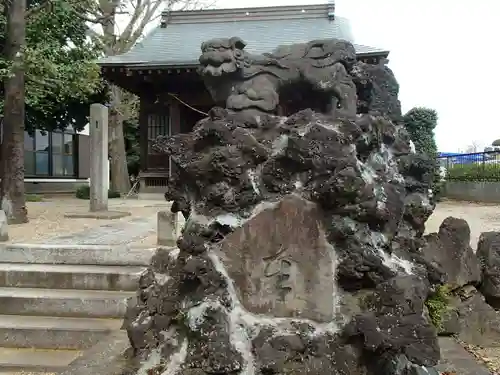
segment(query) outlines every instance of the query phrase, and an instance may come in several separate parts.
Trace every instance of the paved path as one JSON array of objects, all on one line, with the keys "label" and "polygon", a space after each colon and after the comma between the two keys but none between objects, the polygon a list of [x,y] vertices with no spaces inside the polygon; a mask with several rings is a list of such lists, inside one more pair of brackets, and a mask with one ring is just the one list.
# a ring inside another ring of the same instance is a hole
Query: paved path
[{"label": "paved path", "polygon": [[55,244],[60,245],[118,245],[131,243],[139,239],[156,233],[157,217],[155,214],[154,216],[134,218],[128,221],[112,223],[74,233],[61,236],[57,236],[47,240],[43,243],[53,245]]}]

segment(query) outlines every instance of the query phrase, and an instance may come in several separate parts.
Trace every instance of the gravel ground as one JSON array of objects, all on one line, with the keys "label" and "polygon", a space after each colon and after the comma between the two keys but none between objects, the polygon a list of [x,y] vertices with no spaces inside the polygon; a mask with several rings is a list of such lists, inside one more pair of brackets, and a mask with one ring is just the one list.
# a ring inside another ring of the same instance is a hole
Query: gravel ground
[{"label": "gravel ground", "polygon": [[440,225],[445,218],[451,216],[466,219],[471,229],[471,248],[476,249],[479,237],[482,232],[493,231],[500,231],[500,205],[484,205],[468,202],[444,201],[439,203],[433,214],[426,223],[426,233],[434,232],[438,231]]},{"label": "gravel ground", "polygon": [[157,212],[168,208],[168,203],[164,201],[147,201],[115,199],[109,201],[109,210],[130,212],[131,216],[113,220],[87,219],[64,218],[64,213],[83,212],[89,211],[89,202],[85,200],[81,200],[73,198],[63,198],[46,199],[42,202],[27,202],[29,224],[9,225],[9,235],[11,243],[38,243],[42,242],[46,239],[57,236],[82,231],[86,229],[117,222],[123,221],[127,221],[133,218],[148,216],[153,215]]},{"label": "gravel ground", "polygon": [[485,365],[490,371],[492,375],[500,375],[500,348],[493,347],[487,348],[480,347],[469,345],[465,343],[461,342],[465,349],[475,357],[477,361]]},{"label": "gravel ground", "polygon": [[[149,201],[114,199],[109,201],[109,210],[126,211],[131,212],[131,216],[120,219],[110,220],[82,219],[73,219],[65,218],[64,214],[70,212],[83,212],[88,211],[88,201],[63,197],[46,199],[42,202],[27,202],[29,220],[29,224],[13,225],[9,226],[10,242],[39,242],[54,236],[81,231],[85,229],[122,221],[127,221],[132,218],[152,215],[168,207],[168,203],[163,201]],[[500,230],[500,205],[483,205],[466,202],[445,201],[440,203],[427,223],[427,232],[437,231],[442,221],[448,216],[452,216],[466,219],[471,227],[471,246],[475,249],[480,233],[485,231]],[[149,236],[135,242],[134,245],[149,247],[155,245],[156,240],[155,236]]]}]

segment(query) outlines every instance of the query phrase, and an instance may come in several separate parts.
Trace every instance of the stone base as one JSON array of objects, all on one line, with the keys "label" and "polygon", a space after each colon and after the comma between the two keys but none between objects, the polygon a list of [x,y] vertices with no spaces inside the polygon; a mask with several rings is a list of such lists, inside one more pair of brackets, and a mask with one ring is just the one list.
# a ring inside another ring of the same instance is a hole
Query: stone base
[{"label": "stone base", "polygon": [[158,201],[165,200],[164,193],[139,193],[137,196],[139,200],[153,200]]},{"label": "stone base", "polygon": [[84,218],[103,219],[107,219],[107,220],[123,218],[124,217],[129,216],[132,214],[130,212],[114,211],[99,211],[95,212],[68,213],[64,215],[64,217],[69,218]]}]

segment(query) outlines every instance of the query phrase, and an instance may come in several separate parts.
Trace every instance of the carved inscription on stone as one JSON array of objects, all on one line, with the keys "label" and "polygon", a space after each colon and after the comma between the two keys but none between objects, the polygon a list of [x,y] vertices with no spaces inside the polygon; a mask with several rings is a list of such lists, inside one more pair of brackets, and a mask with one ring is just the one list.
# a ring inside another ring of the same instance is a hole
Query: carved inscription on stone
[{"label": "carved inscription on stone", "polygon": [[319,212],[315,204],[294,196],[288,196],[275,207],[263,211],[226,237],[215,249],[221,258],[235,284],[240,299],[245,308],[250,312],[281,317],[299,317],[322,321],[329,321],[333,319],[333,307],[334,279],[331,249],[325,239],[321,226]]}]

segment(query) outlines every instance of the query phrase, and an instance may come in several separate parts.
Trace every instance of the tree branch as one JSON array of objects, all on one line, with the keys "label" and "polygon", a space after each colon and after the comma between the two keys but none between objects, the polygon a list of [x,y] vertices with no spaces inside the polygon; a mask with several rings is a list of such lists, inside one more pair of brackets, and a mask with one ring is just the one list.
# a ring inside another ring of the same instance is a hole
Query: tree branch
[{"label": "tree branch", "polygon": [[47,6],[51,4],[52,0],[44,0],[46,1],[42,1],[41,3],[26,10],[25,15],[26,18],[28,18],[43,9]]}]

